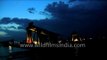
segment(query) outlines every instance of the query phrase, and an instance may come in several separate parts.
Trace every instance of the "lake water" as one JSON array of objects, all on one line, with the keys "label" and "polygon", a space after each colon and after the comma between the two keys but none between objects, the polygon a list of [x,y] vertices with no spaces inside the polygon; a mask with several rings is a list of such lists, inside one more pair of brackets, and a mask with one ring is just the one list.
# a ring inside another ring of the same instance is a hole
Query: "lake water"
[{"label": "lake water", "polygon": [[[17,48],[14,47],[14,49],[12,46],[10,50],[9,47],[0,46],[0,60],[7,60],[12,57],[11,54],[18,52],[23,52],[27,51],[27,49]],[[23,59],[22,58],[22,60],[23,60]]]}]

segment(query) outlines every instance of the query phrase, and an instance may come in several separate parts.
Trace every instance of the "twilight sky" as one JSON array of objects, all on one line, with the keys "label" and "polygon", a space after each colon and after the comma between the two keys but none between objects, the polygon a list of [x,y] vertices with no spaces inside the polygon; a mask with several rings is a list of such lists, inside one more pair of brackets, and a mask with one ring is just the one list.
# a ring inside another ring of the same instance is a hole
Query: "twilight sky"
[{"label": "twilight sky", "polygon": [[[50,31],[58,33],[62,35],[68,36],[73,32],[77,32],[81,34],[87,35],[96,34],[100,34],[102,35],[107,33],[107,23],[106,25],[107,19],[107,1],[103,0],[0,0],[0,40],[13,39],[20,40],[24,40],[26,37],[26,33],[25,29],[30,21],[32,21],[34,22],[36,26],[46,29]],[[31,11],[35,13],[29,13],[28,10],[29,8],[33,8],[36,9]]]},{"label": "twilight sky", "polygon": [[[17,17],[20,18],[36,19],[43,19],[47,17],[45,16],[40,14],[40,12],[44,11],[44,10],[47,5],[48,4],[53,2],[64,1],[66,2],[68,0],[0,0],[0,11],[1,15],[0,13],[0,19],[4,17],[8,17],[13,18]],[[35,12],[34,10],[35,14],[30,14],[27,9],[29,8],[35,8]]]}]

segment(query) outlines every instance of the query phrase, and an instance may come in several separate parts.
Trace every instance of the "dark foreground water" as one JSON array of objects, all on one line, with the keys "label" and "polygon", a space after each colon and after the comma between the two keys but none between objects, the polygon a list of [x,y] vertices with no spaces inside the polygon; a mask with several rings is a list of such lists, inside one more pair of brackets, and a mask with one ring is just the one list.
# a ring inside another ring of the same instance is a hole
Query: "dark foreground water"
[{"label": "dark foreground water", "polygon": [[[0,60],[7,60],[11,59],[12,60],[11,58],[15,57],[16,56],[17,58],[18,54],[16,53],[20,53],[20,55],[21,55],[20,51],[21,52],[29,51],[26,49],[17,48],[13,47],[15,48],[12,47],[12,50],[9,50],[9,47],[0,46]],[[20,59],[19,58],[19,60],[20,60]],[[22,58],[22,60],[23,60],[23,59]]]},{"label": "dark foreground water", "polygon": [[32,48],[27,49],[23,48],[17,48],[13,47],[11,52],[10,50],[9,52],[9,47],[0,46],[0,60],[39,60],[50,59],[48,60],[56,59],[54,60],[60,59],[64,59],[62,58],[67,59],[71,59],[75,57],[79,57],[77,56],[85,58],[83,57],[93,57],[97,56],[97,57],[105,55],[104,53],[107,52],[105,50],[105,46],[104,42],[88,41],[88,44],[86,41],[86,47],[84,48],[79,48],[77,53],[76,50],[77,49],[71,48],[36,48],[30,49]]},{"label": "dark foreground water", "polygon": [[[58,59],[65,58],[71,58],[72,56],[72,58],[77,56],[81,54],[81,53],[79,51],[83,52],[82,51],[86,48],[82,48],[76,51],[76,49],[70,48],[31,48],[27,49],[23,48],[17,48],[13,47],[11,52],[9,49],[9,47],[6,47],[0,46],[0,60],[36,60],[47,59],[51,59],[49,60],[53,59],[57,59],[60,58]],[[85,54],[83,53],[82,53],[83,56]]]}]

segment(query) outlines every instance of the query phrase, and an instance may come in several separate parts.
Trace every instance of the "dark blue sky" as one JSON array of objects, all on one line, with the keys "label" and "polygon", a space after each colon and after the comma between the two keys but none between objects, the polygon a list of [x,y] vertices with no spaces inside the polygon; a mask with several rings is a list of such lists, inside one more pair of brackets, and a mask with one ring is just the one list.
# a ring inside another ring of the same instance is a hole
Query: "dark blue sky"
[{"label": "dark blue sky", "polygon": [[[30,21],[32,21],[36,24],[35,25],[48,30],[54,32],[58,33],[62,35],[68,36],[73,32],[80,32],[78,33],[87,35],[96,34],[106,34],[107,32],[107,23],[106,25],[107,19],[107,1],[103,0],[81,0],[83,1],[79,0],[46,0],[0,0],[0,40],[12,39],[23,40],[26,38],[26,33],[25,29],[27,25]],[[26,10],[30,8],[35,8],[34,13],[30,13]]]}]

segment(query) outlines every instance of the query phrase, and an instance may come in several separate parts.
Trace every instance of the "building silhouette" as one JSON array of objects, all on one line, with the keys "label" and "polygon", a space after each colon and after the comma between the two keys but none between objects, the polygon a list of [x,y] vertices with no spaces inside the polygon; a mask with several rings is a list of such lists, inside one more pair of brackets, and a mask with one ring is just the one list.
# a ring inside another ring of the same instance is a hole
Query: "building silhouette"
[{"label": "building silhouette", "polygon": [[46,42],[57,43],[58,38],[58,34],[55,33],[42,28],[40,28],[36,26],[35,26],[33,22],[30,22],[28,25],[27,29],[26,27],[27,34],[26,43],[33,43],[35,41],[38,43],[45,43]]}]

